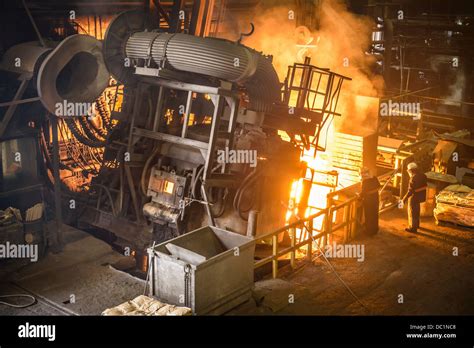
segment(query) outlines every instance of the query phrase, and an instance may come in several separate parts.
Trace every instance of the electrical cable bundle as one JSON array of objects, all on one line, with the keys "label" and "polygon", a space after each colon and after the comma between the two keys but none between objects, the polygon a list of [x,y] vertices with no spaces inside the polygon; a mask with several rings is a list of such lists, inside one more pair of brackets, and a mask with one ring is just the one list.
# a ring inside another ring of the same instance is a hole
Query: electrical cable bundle
[{"label": "electrical cable bundle", "polygon": [[96,148],[100,147],[104,147],[106,144],[105,140],[101,140],[94,136],[87,124],[84,127],[84,120],[82,123],[80,128],[73,118],[64,118],[64,121],[68,127],[71,132],[78,141],[87,146]]},{"label": "electrical cable bundle", "polygon": [[101,94],[96,101],[96,109],[100,117],[101,117],[102,123],[107,131],[110,131],[112,128],[111,118],[111,113],[108,105],[107,104],[104,94]]},{"label": "electrical cable bundle", "polygon": [[263,169],[255,169],[249,174],[245,177],[242,183],[239,187],[234,197],[233,206],[235,210],[243,220],[247,221],[249,219],[243,214],[251,210],[254,204],[253,200],[246,209],[242,208],[242,204],[243,198],[247,190],[248,190],[255,185],[256,181],[260,178],[264,171]]}]

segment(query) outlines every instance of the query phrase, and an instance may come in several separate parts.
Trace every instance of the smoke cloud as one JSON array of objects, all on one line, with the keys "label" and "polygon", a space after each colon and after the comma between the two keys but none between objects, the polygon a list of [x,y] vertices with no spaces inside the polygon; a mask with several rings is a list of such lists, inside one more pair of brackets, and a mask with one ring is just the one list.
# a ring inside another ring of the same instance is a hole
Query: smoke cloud
[{"label": "smoke cloud", "polygon": [[336,119],[336,127],[341,131],[354,132],[358,134],[372,132],[376,130],[378,111],[378,100],[370,97],[376,97],[383,87],[383,78],[371,74],[371,67],[374,63],[374,58],[366,53],[370,46],[373,24],[370,18],[358,16],[349,12],[345,4],[338,0],[327,0],[322,2],[318,15],[319,23],[319,30],[311,31],[306,27],[296,25],[296,9],[289,6],[267,7],[259,6],[253,15],[245,18],[240,17],[226,22],[227,26],[223,30],[227,35],[219,35],[235,41],[242,32],[248,32],[251,21],[256,25],[254,34],[243,39],[242,43],[264,53],[273,55],[273,63],[282,82],[286,76],[288,66],[296,62],[303,62],[305,56],[311,57],[311,64],[324,68],[329,68],[333,71],[352,78],[352,81],[344,82],[337,110],[344,116]]}]

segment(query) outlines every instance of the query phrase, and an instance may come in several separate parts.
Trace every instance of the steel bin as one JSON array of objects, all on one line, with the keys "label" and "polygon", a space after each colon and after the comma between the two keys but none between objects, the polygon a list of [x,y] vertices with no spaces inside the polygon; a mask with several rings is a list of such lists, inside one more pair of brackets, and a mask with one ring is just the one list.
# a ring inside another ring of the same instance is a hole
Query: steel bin
[{"label": "steel bin", "polygon": [[190,307],[195,315],[209,314],[219,315],[248,300],[251,296],[251,290],[254,280],[254,261],[255,243],[253,239],[245,236],[213,227],[207,226],[193,231],[148,249],[150,270],[150,278],[149,295],[153,296],[164,302],[171,304]]}]

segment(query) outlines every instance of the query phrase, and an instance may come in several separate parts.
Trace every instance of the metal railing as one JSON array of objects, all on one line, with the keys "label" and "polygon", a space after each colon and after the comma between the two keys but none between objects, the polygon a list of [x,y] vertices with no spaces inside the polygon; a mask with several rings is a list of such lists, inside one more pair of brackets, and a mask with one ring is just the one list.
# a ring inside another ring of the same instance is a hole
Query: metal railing
[{"label": "metal railing", "polygon": [[[296,251],[305,246],[306,246],[306,258],[311,261],[312,255],[313,241],[318,241],[321,248],[327,244],[327,236],[336,231],[344,228],[344,242],[346,242],[354,237],[357,226],[357,197],[353,197],[335,206],[329,206],[305,218],[298,220],[269,233],[259,236],[255,238],[256,243],[262,242],[271,238],[272,254],[254,263],[254,270],[270,262],[272,263],[272,275],[275,279],[278,275],[278,259],[290,253],[290,264],[293,269],[296,265]],[[280,250],[279,245],[279,235],[288,232],[290,237],[290,245]],[[313,228],[315,219],[323,217],[323,227],[322,232]],[[342,222],[334,224],[334,213],[343,208]],[[305,239],[297,242],[296,234],[297,228],[301,228],[301,236],[305,235]]]}]

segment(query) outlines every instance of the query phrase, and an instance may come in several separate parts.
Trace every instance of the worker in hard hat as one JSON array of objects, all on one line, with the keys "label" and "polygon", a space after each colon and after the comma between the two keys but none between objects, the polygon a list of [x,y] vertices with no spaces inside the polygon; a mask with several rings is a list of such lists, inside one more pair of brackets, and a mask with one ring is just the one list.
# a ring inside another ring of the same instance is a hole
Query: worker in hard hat
[{"label": "worker in hard hat", "polygon": [[370,171],[367,167],[363,167],[360,171],[361,183],[361,190],[360,197],[363,213],[363,218],[365,230],[365,234],[370,236],[374,235],[378,232],[379,226],[379,193],[380,183],[377,178],[371,175]]},{"label": "worker in hard hat", "polygon": [[413,162],[408,164],[407,171],[410,177],[409,185],[408,190],[406,194],[403,199],[403,203],[406,203],[408,200],[408,219],[409,227],[405,229],[408,232],[416,233],[419,227],[420,223],[420,204],[426,200],[427,178],[425,174],[420,171],[416,163]]}]

